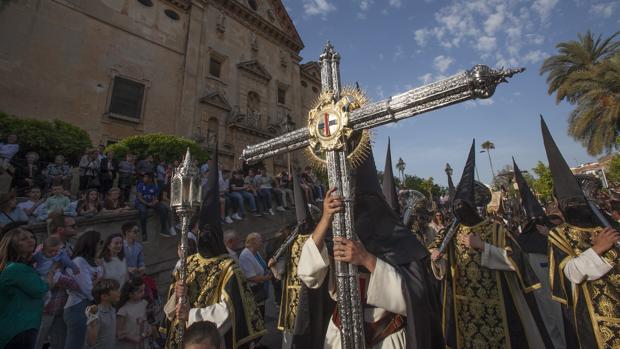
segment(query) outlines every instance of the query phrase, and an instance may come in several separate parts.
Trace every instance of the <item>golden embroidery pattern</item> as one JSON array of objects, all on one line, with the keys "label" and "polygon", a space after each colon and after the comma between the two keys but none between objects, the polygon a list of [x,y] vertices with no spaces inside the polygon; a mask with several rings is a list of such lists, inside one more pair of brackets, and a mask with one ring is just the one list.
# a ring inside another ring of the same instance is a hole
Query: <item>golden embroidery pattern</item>
[{"label": "golden embroidery pattern", "polygon": [[278,322],[278,329],[280,330],[292,332],[294,328],[300,296],[301,286],[301,281],[297,275],[297,271],[298,263],[301,255],[302,247],[310,235],[298,235],[294,242],[290,245],[290,255],[287,263],[285,279],[284,283],[285,287],[283,291],[283,301],[280,308],[280,312]]},{"label": "golden embroidery pattern", "polygon": [[[612,270],[599,279],[582,283],[578,289],[582,294],[576,297],[583,297],[586,302],[599,347],[607,349],[620,348],[620,265],[617,252],[613,248],[606,253],[602,257],[606,262],[613,266]],[[601,232],[603,228],[585,229],[565,224],[554,229],[550,242],[557,246],[571,257],[577,257],[592,247],[591,239]],[[563,269],[559,275],[563,278]]]},{"label": "golden embroidery pattern", "polygon": [[[504,330],[506,325],[500,284],[498,272],[481,266],[481,253],[454,242],[455,250],[455,260],[453,273],[454,281],[454,302],[457,327],[457,338],[460,348],[501,348],[509,346],[507,335]],[[487,221],[473,227],[461,226],[458,235],[465,235],[477,233],[483,241],[495,244],[495,224]]]}]

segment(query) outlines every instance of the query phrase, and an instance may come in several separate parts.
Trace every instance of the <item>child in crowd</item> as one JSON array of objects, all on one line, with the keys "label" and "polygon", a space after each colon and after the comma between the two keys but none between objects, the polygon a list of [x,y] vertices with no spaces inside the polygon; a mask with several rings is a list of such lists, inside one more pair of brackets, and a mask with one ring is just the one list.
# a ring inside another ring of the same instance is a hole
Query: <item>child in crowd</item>
[{"label": "child in crowd", "polygon": [[89,189],[85,198],[78,203],[78,215],[83,216],[91,217],[97,214],[101,211],[102,207],[99,198],[99,192],[95,189]]},{"label": "child in crowd", "polygon": [[133,221],[124,223],[121,227],[121,229],[124,239],[124,253],[126,260],[128,274],[140,276],[144,274],[145,269],[145,265],[143,251],[143,245],[138,241],[137,241],[140,230],[137,223]]},{"label": "child in crowd", "polygon": [[70,258],[62,247],[63,245],[61,240],[55,236],[49,236],[43,241],[42,249],[34,254],[33,259],[35,268],[41,277],[45,280],[47,280],[47,274],[57,266],[62,267],[62,269],[69,268],[73,271],[73,274],[79,274],[80,272],[79,268]]},{"label": "child in crowd", "polygon": [[187,330],[184,337],[184,349],[220,349],[224,348],[223,341],[215,324],[208,321],[200,321],[192,324]]},{"label": "child in crowd", "polygon": [[125,283],[122,289],[120,301],[118,305],[119,309],[117,313],[117,336],[118,342],[116,348],[123,349],[138,349],[143,348],[145,339],[151,335],[151,328],[147,321],[147,302],[144,298],[145,294],[145,284],[142,278],[136,277]]},{"label": "child in crowd", "polygon": [[70,205],[70,199],[64,195],[64,187],[60,184],[56,184],[52,186],[52,195],[45,201],[44,206],[46,208],[48,216],[53,213],[63,213],[65,209]]},{"label": "child in crowd", "polygon": [[86,308],[87,325],[86,342],[88,348],[97,349],[103,349],[116,348],[116,311],[114,306],[120,299],[119,283],[115,280],[111,279],[100,279],[94,283],[92,293],[96,305],[92,305]]}]

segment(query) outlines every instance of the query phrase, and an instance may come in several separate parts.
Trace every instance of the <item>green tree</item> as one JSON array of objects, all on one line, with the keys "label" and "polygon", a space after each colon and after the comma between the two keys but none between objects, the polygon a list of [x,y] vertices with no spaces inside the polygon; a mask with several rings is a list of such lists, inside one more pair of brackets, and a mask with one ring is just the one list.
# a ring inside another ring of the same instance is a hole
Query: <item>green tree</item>
[{"label": "green tree", "polygon": [[616,154],[618,155],[613,156],[611,160],[609,161],[608,168],[606,174],[608,181],[614,183],[620,183],[620,154]]},{"label": "green tree", "polygon": [[20,160],[28,151],[36,151],[39,155],[40,161],[44,162],[53,162],[55,155],[64,155],[67,160],[74,163],[78,161],[86,149],[92,147],[92,143],[88,134],[83,130],[73,125],[59,120],[49,121],[40,120],[11,116],[0,112],[0,130],[2,130],[2,138],[9,134],[16,134],[18,137],[18,142],[20,146],[20,150],[16,157]]},{"label": "green tree", "polygon": [[559,53],[548,58],[544,61],[540,69],[540,75],[547,74],[548,92],[549,96],[556,92],[556,104],[565,99],[571,103],[575,103],[582,92],[571,89],[571,85],[568,81],[573,73],[589,69],[597,63],[611,56],[617,51],[620,46],[620,42],[614,41],[616,37],[620,32],[615,33],[609,37],[603,40],[600,35],[596,38],[589,30],[585,35],[578,34],[578,41],[573,40],[556,44]]},{"label": "green tree", "polygon": [[585,146],[589,154],[596,155],[605,151],[610,152],[616,145],[615,141],[620,129],[620,51],[611,57],[595,65],[590,69],[579,71],[572,74],[568,81],[570,87],[566,90],[571,94],[579,94],[576,107],[571,113],[569,120],[569,134]]},{"label": "green tree", "polygon": [[208,153],[194,141],[186,138],[158,133],[127,137],[119,142],[107,147],[105,151],[113,151],[119,157],[124,157],[128,152],[139,157],[144,157],[148,155],[158,155],[161,159],[166,161],[181,160],[185,154],[187,148],[189,147],[193,158],[201,162],[206,161],[209,157]]},{"label": "green tree", "polygon": [[534,191],[538,195],[541,202],[546,203],[552,201],[553,197],[553,183],[551,173],[549,167],[540,161],[539,161],[536,166],[532,169],[537,177],[531,184]]}]

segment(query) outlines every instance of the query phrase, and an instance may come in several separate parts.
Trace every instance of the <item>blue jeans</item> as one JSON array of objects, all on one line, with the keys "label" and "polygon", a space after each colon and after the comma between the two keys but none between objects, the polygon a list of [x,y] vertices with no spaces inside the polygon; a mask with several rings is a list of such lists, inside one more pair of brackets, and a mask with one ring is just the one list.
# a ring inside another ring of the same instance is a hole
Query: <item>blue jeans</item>
[{"label": "blue jeans", "polygon": [[235,192],[230,192],[231,200],[238,202],[240,212],[245,215],[244,198],[247,202],[251,212],[256,212],[257,208],[255,198],[253,194],[249,192],[245,191],[233,191]]},{"label": "blue jeans", "polygon": [[140,214],[140,220],[142,232],[142,236],[145,241],[147,237],[147,229],[148,209],[152,209],[156,210],[160,220],[161,232],[166,234],[169,228],[169,223],[170,211],[169,207],[159,202],[155,206],[151,207],[145,205],[141,202],[137,201],[135,206],[138,210]]},{"label": "blue jeans", "polygon": [[271,194],[272,189],[270,188],[260,188],[258,194],[259,192],[259,198],[263,204],[264,210],[267,211],[271,209],[272,209],[272,192]]},{"label": "blue jeans", "polygon": [[85,338],[87,326],[86,325],[86,317],[85,313],[86,307],[90,304],[90,300],[82,300],[82,301],[64,310],[63,316],[67,329],[64,349],[82,349],[85,343]]}]

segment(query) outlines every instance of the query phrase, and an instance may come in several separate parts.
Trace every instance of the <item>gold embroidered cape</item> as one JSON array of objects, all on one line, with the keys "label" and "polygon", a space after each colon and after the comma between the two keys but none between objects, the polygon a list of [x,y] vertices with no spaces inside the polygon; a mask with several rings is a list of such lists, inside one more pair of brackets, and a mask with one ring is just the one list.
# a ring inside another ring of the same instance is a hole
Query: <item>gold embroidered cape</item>
[{"label": "gold embroidered cape", "polygon": [[283,282],[283,288],[277,329],[292,335],[292,346],[298,349],[311,349],[323,347],[326,330],[335,304],[329,296],[327,281],[319,289],[311,289],[306,286],[297,275],[298,265],[303,246],[310,236],[306,234],[299,234],[289,248]]},{"label": "gold embroidered cape", "polygon": [[613,268],[601,278],[593,281],[586,281],[578,285],[574,285],[565,277],[564,270],[566,263],[592,247],[591,238],[604,229],[602,227],[594,228],[581,228],[567,224],[563,224],[551,230],[549,234],[550,284],[553,299],[570,307],[571,313],[569,317],[573,326],[576,330],[581,348],[598,348],[605,349],[620,348],[620,274],[619,249],[615,247],[605,253],[602,257]]},{"label": "gold embroidered cape", "polygon": [[[187,258],[187,289],[188,301],[191,308],[204,308],[224,300],[229,310],[231,318],[231,329],[225,337],[227,348],[242,348],[252,341],[266,334],[266,330],[264,322],[245,278],[236,261],[227,254],[207,259],[197,253]],[[176,348],[175,340],[177,333],[178,320],[174,320],[169,324],[166,341],[166,348]],[[174,292],[174,282],[171,286],[170,295]]]},{"label": "gold embroidered cape", "polygon": [[[527,294],[540,287],[538,280],[516,241],[503,225],[489,220],[485,220],[477,225],[470,227],[460,225],[456,235],[448,245],[447,254],[447,269],[443,278],[442,293],[442,324],[448,348],[511,348],[518,349],[532,347],[550,341],[545,331],[532,295]],[[457,243],[459,235],[477,233],[484,242],[504,250],[508,255],[507,261],[515,271],[504,271],[482,266],[482,253]],[[445,230],[436,237],[429,249],[436,249],[443,241]]]}]

